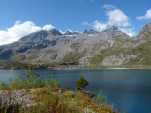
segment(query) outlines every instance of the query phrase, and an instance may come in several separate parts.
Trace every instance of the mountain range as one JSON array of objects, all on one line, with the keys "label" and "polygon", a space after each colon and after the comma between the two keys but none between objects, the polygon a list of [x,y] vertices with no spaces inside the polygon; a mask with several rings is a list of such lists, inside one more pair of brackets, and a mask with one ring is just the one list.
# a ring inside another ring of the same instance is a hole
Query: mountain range
[{"label": "mountain range", "polygon": [[0,65],[3,69],[3,67],[23,67],[21,66],[28,67],[58,67],[75,66],[95,68],[110,67],[129,67],[129,68],[133,67],[137,68],[138,67],[151,67],[151,24],[146,24],[142,29],[137,36],[131,37],[119,30],[119,28],[115,26],[112,26],[105,30],[101,32],[96,31],[92,29],[81,32],[74,32],[68,31],[62,34],[58,29],[47,30],[43,30],[35,32],[23,37],[18,41],[11,44],[0,46]]}]

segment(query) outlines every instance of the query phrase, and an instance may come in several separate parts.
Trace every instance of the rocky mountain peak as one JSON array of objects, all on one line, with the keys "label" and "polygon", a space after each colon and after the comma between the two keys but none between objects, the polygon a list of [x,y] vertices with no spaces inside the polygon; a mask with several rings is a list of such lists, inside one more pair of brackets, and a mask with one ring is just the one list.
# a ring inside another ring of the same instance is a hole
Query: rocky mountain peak
[{"label": "rocky mountain peak", "polygon": [[121,32],[117,26],[111,26],[109,27],[102,32],[113,32],[111,33],[116,32]]},{"label": "rocky mountain peak", "polygon": [[93,29],[86,30],[88,29],[84,30],[84,32],[82,33],[91,34],[97,33],[99,32]]},{"label": "rocky mountain peak", "polygon": [[106,29],[107,30],[101,31],[104,33],[108,35],[113,38],[121,37],[122,38],[129,38],[129,36],[125,33],[120,30],[117,26],[111,26]]},{"label": "rocky mountain peak", "polygon": [[62,35],[60,31],[56,29],[50,29],[52,30],[47,31],[49,30],[43,30],[36,32],[30,34],[21,38],[19,41],[24,42],[30,43],[34,41],[47,40],[50,36],[53,37],[59,36]]},{"label": "rocky mountain peak", "polygon": [[72,35],[73,32],[68,30],[63,34],[66,35]]},{"label": "rocky mountain peak", "polygon": [[147,39],[151,39],[151,23],[147,24],[142,28],[142,29],[138,36],[138,38],[142,40]]},{"label": "rocky mountain peak", "polygon": [[62,34],[59,30],[55,29],[50,29],[52,30],[47,31],[53,35],[57,36],[58,35],[62,35]]}]

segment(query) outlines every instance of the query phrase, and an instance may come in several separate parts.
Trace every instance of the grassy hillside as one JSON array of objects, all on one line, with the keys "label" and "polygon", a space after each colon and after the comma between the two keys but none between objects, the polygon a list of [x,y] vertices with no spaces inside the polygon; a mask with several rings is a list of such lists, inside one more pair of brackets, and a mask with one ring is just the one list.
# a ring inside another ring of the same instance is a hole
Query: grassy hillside
[{"label": "grassy hillside", "polygon": [[132,50],[131,50],[133,53],[138,55],[138,57],[136,59],[132,60],[127,64],[132,65],[139,65],[150,66],[151,64],[151,41],[148,41],[140,45]]},{"label": "grassy hillside", "polygon": [[[46,80],[42,80],[37,77],[30,71],[29,71],[27,75],[26,79],[22,80],[23,79],[18,78],[12,81],[8,84],[2,83],[0,85],[1,92],[0,93],[0,112],[3,113],[14,113],[116,113],[114,112],[113,111],[112,106],[106,104],[102,95],[99,95],[93,99],[87,94],[83,92],[80,90],[74,91],[63,89],[61,89],[57,81],[53,79]],[[6,97],[2,99],[2,95]]]},{"label": "grassy hillside", "polygon": [[[94,67],[92,68],[99,67],[103,67],[102,63],[104,59],[111,56],[115,56],[118,59],[122,54],[123,60],[124,64],[123,62],[121,65],[106,66],[109,67],[137,67],[135,68],[139,67],[146,68],[151,67],[151,41],[147,41],[142,43],[137,46],[132,48],[133,47],[127,46],[129,47],[123,47],[124,43],[122,41],[122,44],[118,41],[117,45],[110,48],[104,50],[95,55],[89,59],[90,63],[89,62],[89,67]],[[134,57],[130,58],[132,57],[130,56],[136,56]],[[112,58],[111,60],[113,60]],[[127,57],[129,58],[126,58]]]}]

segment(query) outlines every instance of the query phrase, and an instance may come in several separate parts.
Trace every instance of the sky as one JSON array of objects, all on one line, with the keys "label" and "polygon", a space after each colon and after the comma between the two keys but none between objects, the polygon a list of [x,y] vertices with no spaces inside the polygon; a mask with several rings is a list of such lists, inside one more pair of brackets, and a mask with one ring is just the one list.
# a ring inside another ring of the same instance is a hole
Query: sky
[{"label": "sky", "polygon": [[131,36],[135,36],[142,27],[146,24],[151,22],[151,0],[0,0],[0,45],[11,43],[19,39],[24,36],[36,31],[43,30],[48,30],[56,28],[62,31],[70,30],[75,31],[82,31],[85,29],[91,29],[91,28],[96,30],[101,31],[109,27],[114,25],[119,27],[119,29]]}]

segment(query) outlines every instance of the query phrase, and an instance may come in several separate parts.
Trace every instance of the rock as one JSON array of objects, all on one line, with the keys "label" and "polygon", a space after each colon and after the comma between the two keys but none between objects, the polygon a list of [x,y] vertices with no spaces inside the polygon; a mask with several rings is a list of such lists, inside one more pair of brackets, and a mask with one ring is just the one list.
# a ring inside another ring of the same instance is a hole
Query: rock
[{"label": "rock", "polygon": [[150,24],[146,24],[142,29],[139,34],[138,37],[140,40],[151,40],[151,22]]}]

